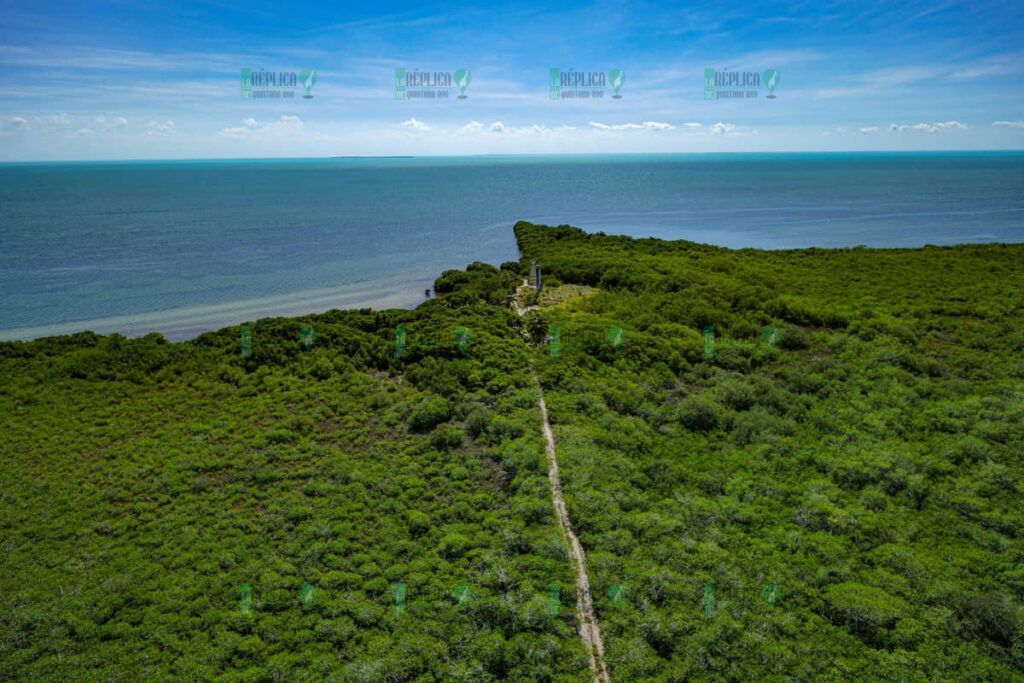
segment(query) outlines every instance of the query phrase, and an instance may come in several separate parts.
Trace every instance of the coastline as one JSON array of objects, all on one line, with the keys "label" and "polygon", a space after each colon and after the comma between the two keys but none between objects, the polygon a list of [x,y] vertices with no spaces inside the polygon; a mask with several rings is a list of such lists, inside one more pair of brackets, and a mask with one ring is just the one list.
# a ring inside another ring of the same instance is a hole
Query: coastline
[{"label": "coastline", "polygon": [[423,290],[433,285],[434,277],[429,278],[371,280],[350,284],[216,304],[210,304],[38,326],[0,330],[0,342],[25,341],[89,331],[99,334],[121,334],[127,337],[138,337],[155,332],[174,342],[185,341],[210,331],[256,319],[270,317],[294,317],[325,312],[332,309],[391,308],[413,309],[424,300]]}]

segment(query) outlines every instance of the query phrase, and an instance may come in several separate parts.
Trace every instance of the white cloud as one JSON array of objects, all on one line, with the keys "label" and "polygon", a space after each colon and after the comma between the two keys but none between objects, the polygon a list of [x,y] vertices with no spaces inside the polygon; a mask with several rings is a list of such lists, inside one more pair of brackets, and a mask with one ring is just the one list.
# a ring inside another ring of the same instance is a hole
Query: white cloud
[{"label": "white cloud", "polygon": [[243,119],[243,126],[226,128],[219,131],[218,135],[226,138],[243,139],[258,139],[287,137],[294,137],[302,133],[304,128],[304,123],[299,116],[281,115],[277,121],[261,124],[253,118]]},{"label": "white cloud", "polygon": [[495,132],[500,133],[505,131],[505,125],[500,121],[496,121],[491,124],[490,129],[491,132]]},{"label": "white cloud", "polygon": [[1019,120],[1015,121],[996,121],[990,124],[994,126],[1007,127],[1020,128],[1024,128],[1024,120]]},{"label": "white cloud", "polygon": [[401,125],[412,129],[417,131],[424,132],[431,130],[429,126],[422,122],[412,117],[402,123]]},{"label": "white cloud", "polygon": [[155,136],[164,136],[171,135],[177,132],[175,122],[172,120],[168,120],[163,122],[154,121],[150,121],[148,125],[149,127],[148,135]]},{"label": "white cloud", "polygon": [[43,117],[42,120],[49,124],[58,125],[69,125],[71,122],[69,115],[65,113],[58,114],[54,114]]},{"label": "white cloud", "polygon": [[735,130],[736,126],[734,124],[719,122],[718,121],[711,129],[712,134],[721,135],[726,134]]},{"label": "white cloud", "polygon": [[932,124],[922,123],[912,125],[906,124],[897,124],[893,123],[889,125],[888,132],[894,132],[917,131],[931,133],[935,133],[944,130],[949,130],[956,129],[963,130],[968,129],[966,125],[958,121],[948,121],[946,122],[940,122]]},{"label": "white cloud", "polygon": [[10,127],[16,130],[28,130],[29,128],[28,122],[25,118],[18,116],[13,116],[8,121]]},{"label": "white cloud", "polygon": [[632,123],[620,124],[607,124],[591,121],[589,126],[602,130],[610,131],[627,130],[671,130],[676,127],[667,123],[648,121],[639,124]]},{"label": "white cloud", "polygon": [[483,124],[479,122],[475,121],[471,121],[461,129],[464,132],[477,132],[483,129]]},{"label": "white cloud", "polygon": [[128,120],[124,117],[115,117],[112,121],[112,126],[116,128],[120,128],[124,127],[128,125]]},{"label": "white cloud", "polygon": [[689,123],[684,123],[684,127],[691,128],[700,128],[701,124],[700,123],[692,122],[687,122]]},{"label": "white cloud", "polygon": [[87,128],[81,128],[76,131],[76,134],[80,136],[89,138],[93,137],[96,133],[92,130]]},{"label": "white cloud", "polygon": [[101,124],[105,123],[106,120],[104,115],[97,115],[99,116],[95,117],[95,121],[97,124]]},{"label": "white cloud", "polygon": [[858,132],[865,135],[871,134],[879,132],[879,127],[875,126],[871,126],[869,127],[862,127],[858,129]]}]

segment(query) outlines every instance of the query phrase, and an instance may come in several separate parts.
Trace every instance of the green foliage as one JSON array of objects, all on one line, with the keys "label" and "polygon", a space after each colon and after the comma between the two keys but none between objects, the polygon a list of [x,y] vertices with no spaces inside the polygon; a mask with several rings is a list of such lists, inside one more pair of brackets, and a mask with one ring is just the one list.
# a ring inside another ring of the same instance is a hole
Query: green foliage
[{"label": "green foliage", "polygon": [[676,411],[677,420],[689,430],[706,432],[711,431],[718,427],[721,420],[721,412],[718,406],[714,403],[701,396],[690,396],[679,402]]},{"label": "green foliage", "polygon": [[448,400],[434,395],[423,399],[417,403],[410,414],[408,422],[411,430],[420,432],[428,431],[437,425],[450,419],[452,415],[452,407]]},{"label": "green foliage", "polygon": [[[534,352],[555,432],[567,505],[586,549],[613,680],[1017,680],[1024,671],[1021,613],[1024,522],[1018,506],[1024,480],[1024,395],[1019,362],[1024,306],[1011,292],[1024,291],[1024,246],[983,245],[905,250],[733,251],[686,242],[641,240],[519,223],[516,228],[524,265],[536,260],[568,286],[601,286],[586,296],[542,299],[541,313],[561,330],[562,353],[556,359]],[[614,326],[626,331],[626,342],[616,355],[592,341],[593,332]],[[629,598],[617,606],[600,599],[613,584],[629,586]],[[715,357],[704,359],[702,329],[715,327]],[[780,596],[773,607],[758,597],[766,584],[776,584]],[[704,584],[714,584],[713,617],[704,612]],[[781,331],[773,351],[760,331],[771,325]]]},{"label": "green foliage", "polygon": [[524,326],[528,336],[534,344],[538,344],[544,339],[548,332],[549,324],[544,315],[536,311],[529,311],[524,316]]},{"label": "green foliage", "polygon": [[[169,345],[156,335],[137,340],[87,334],[0,345],[0,418],[4,464],[0,471],[4,567],[0,580],[0,676],[6,680],[489,680],[589,680],[585,654],[569,618],[541,630],[514,617],[531,599],[530,587],[572,582],[572,565],[547,550],[562,543],[546,492],[546,471],[529,462],[542,454],[533,404],[505,399],[529,384],[527,348],[511,326],[506,308],[486,304],[496,274],[478,266],[464,280],[470,303],[456,311],[442,298],[427,301],[416,311],[333,311],[309,318],[256,320],[250,359],[240,357],[238,327],[208,333],[190,342]],[[473,342],[464,355],[454,351],[450,331],[459,324],[473,330]],[[451,589],[462,582],[483,598],[459,609],[452,603]],[[401,323],[409,329],[406,358],[393,356],[394,328]],[[390,587],[401,582],[408,586],[407,607],[399,616]],[[296,341],[301,327],[316,326],[316,345],[308,352]],[[510,438],[525,438],[515,457],[500,450]],[[465,439],[457,423],[476,424],[478,440]],[[243,613],[240,585],[252,585],[248,613]],[[512,544],[502,532],[515,529],[518,540]],[[502,462],[515,470],[514,485]]]},{"label": "green foliage", "polygon": [[[181,344],[88,333],[0,345],[0,543],[0,678],[16,680],[593,680],[574,623],[573,569],[553,514],[533,369],[540,377],[556,438],[566,504],[588,558],[592,591],[613,680],[1018,680],[1024,670],[1024,518],[1022,514],[1024,419],[1024,247],[979,245],[909,250],[734,251],[686,242],[643,240],[518,223],[521,262],[444,272],[435,285],[438,295],[411,311],[344,311],[252,322],[252,355],[241,358],[238,326],[215,331]],[[547,286],[525,328],[534,341],[553,324],[561,330],[561,354],[526,344],[507,301],[534,259],[544,265]],[[701,330],[715,326],[715,357],[705,360]],[[308,352],[296,341],[302,327],[316,327],[316,343]],[[407,353],[396,358],[393,331],[407,327]],[[457,326],[473,331],[465,351],[451,341]],[[766,325],[782,330],[774,351],[760,335]],[[561,585],[562,608],[554,615],[547,590]],[[473,597],[460,606],[451,592],[467,585]],[[605,336],[614,326],[625,332],[618,349]],[[774,605],[762,598],[766,585],[778,586]],[[241,585],[251,585],[251,604],[243,611]],[[705,609],[704,585],[714,585],[712,609]]]}]

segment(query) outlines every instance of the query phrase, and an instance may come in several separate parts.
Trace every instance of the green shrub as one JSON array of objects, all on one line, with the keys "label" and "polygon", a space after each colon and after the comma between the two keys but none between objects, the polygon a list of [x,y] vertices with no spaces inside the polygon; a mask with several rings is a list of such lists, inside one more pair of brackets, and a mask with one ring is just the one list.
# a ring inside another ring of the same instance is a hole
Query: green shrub
[{"label": "green shrub", "polygon": [[436,428],[431,436],[431,442],[434,447],[441,451],[455,449],[461,445],[465,434],[460,430],[448,424],[442,424]]},{"label": "green shrub", "polygon": [[882,631],[893,627],[899,618],[908,616],[909,606],[905,601],[876,587],[853,582],[845,582],[828,586],[823,593],[829,616],[848,627],[850,631],[875,644],[884,644],[885,636]]},{"label": "green shrub", "polygon": [[778,344],[782,349],[793,351],[805,349],[810,346],[812,340],[811,336],[804,328],[796,326],[788,326],[783,329]]},{"label": "green shrub", "polygon": [[431,396],[421,400],[413,409],[408,419],[410,429],[416,432],[424,432],[449,419],[452,414],[452,407],[449,401],[439,396]]},{"label": "green shrub", "polygon": [[676,418],[686,428],[695,431],[705,432],[713,430],[719,426],[721,419],[721,412],[718,405],[700,396],[688,396],[679,403],[676,409]]},{"label": "green shrub", "polygon": [[1008,595],[994,592],[968,594],[959,600],[957,610],[967,630],[974,635],[985,638],[1004,647],[1010,647],[1022,629],[1022,619],[1021,608],[1014,603]]}]

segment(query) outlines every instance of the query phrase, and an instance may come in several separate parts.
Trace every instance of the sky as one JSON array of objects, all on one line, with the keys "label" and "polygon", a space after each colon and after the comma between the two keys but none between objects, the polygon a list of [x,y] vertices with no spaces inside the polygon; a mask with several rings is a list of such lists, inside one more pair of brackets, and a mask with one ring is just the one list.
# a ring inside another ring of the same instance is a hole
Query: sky
[{"label": "sky", "polygon": [[[301,157],[323,156],[881,150],[1024,149],[1024,2],[893,1],[725,2],[399,3],[154,2],[126,0],[98,3],[0,0],[0,161]],[[396,99],[396,69],[432,74],[471,74],[462,100],[457,87],[444,90],[448,97]],[[317,75],[312,88],[269,88],[292,97],[242,99],[241,70]],[[602,76],[606,82],[585,90],[590,97],[551,99],[550,70]],[[705,71],[757,75],[760,82],[735,99],[704,88]],[[618,99],[607,80],[623,73]],[[778,74],[774,92],[765,87],[766,72]]]}]

